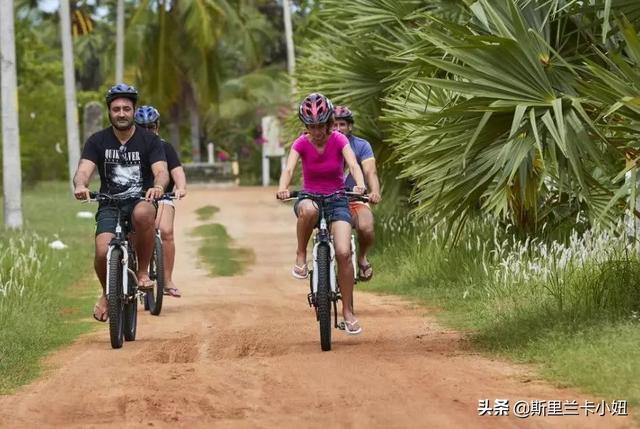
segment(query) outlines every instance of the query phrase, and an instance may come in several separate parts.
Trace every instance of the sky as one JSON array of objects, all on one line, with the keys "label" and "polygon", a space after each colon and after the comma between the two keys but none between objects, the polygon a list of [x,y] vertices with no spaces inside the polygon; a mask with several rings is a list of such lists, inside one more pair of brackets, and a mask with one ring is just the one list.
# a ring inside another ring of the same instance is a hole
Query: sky
[{"label": "sky", "polygon": [[[40,9],[48,13],[52,13],[57,11],[58,8],[60,3],[59,0],[38,0],[38,5]],[[92,4],[96,3],[92,0],[87,1],[88,4]],[[98,11],[98,15],[101,15],[100,11]],[[99,8],[97,9],[101,9],[103,8]],[[106,14],[106,10],[105,8],[105,12]]]}]

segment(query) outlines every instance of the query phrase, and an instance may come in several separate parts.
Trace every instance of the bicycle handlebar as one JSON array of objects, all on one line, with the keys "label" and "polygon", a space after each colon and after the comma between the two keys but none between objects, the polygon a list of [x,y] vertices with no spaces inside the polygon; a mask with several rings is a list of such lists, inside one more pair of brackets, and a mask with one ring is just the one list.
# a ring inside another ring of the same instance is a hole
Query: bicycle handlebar
[{"label": "bicycle handlebar", "polygon": [[350,201],[354,201],[369,202],[369,196],[360,194],[354,192],[342,190],[337,191],[331,194],[326,195],[322,194],[313,193],[301,190],[301,191],[290,191],[290,197],[281,201],[286,201],[299,198],[299,197],[308,198],[314,200],[324,200],[333,197],[337,195],[343,195],[349,198]]},{"label": "bicycle handlebar", "polygon": [[[98,192],[89,192],[89,200],[85,201],[93,201],[97,202],[104,201],[114,201],[121,200],[132,199],[133,197],[122,198],[114,196],[110,194]],[[166,193],[159,197],[154,199],[156,201],[165,199],[170,200],[177,199],[174,192]],[[144,199],[144,193],[140,193],[142,194],[136,196],[137,198]]]}]

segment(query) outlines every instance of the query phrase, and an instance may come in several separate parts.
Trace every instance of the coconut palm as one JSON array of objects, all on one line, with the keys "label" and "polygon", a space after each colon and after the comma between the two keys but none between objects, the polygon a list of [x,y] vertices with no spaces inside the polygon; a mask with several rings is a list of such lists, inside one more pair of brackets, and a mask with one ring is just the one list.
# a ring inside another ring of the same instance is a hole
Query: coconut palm
[{"label": "coconut palm", "polygon": [[200,161],[201,115],[208,110],[210,105],[218,101],[220,83],[225,71],[220,56],[221,44],[224,38],[228,44],[241,43],[246,48],[242,54],[258,63],[259,53],[251,36],[255,29],[251,27],[251,20],[243,19],[251,14],[247,11],[252,8],[242,2],[232,3],[225,0],[183,0],[168,2],[161,0],[143,0],[132,17],[129,25],[127,51],[136,53],[137,72],[145,100],[158,106],[162,111],[170,113],[172,122],[179,123],[182,106],[188,112],[191,131],[193,161]]}]

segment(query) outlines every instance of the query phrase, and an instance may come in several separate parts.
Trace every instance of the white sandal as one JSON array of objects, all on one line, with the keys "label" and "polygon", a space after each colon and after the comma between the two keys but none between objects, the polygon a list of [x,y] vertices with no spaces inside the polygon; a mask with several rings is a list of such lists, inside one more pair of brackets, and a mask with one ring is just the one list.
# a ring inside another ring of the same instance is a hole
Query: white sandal
[{"label": "white sandal", "polygon": [[[291,272],[293,276],[294,277],[298,279],[307,279],[309,274],[307,265],[306,263],[301,266],[295,265]],[[303,272],[304,274],[299,274],[299,273],[296,269]]]},{"label": "white sandal", "polygon": [[361,333],[362,331],[362,327],[360,326],[355,330],[351,330],[350,327],[356,324],[359,324],[359,322],[356,318],[356,320],[349,322],[351,321],[344,320],[345,324],[344,325],[344,329],[347,334],[352,335],[357,335]]}]

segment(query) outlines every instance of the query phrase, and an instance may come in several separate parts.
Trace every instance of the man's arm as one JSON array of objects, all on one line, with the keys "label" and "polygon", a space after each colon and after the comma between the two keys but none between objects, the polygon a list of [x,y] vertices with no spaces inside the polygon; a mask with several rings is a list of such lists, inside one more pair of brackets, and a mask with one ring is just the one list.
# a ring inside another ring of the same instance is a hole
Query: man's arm
[{"label": "man's arm", "polygon": [[85,200],[89,199],[89,191],[88,187],[91,177],[94,172],[96,168],[96,164],[90,160],[84,159],[80,159],[76,172],[73,179],[74,187],[74,194],[75,198],[81,200]]},{"label": "man's arm", "polygon": [[148,189],[146,195],[146,199],[156,199],[160,197],[164,194],[164,191],[169,182],[169,174],[167,169],[167,165],[166,161],[157,161],[152,164],[151,167],[154,177],[154,186]]},{"label": "man's arm", "polygon": [[361,162],[363,171],[366,181],[370,188],[369,193],[369,199],[371,203],[376,204],[381,201],[380,186],[376,167],[375,158],[369,158]]},{"label": "man's arm", "polygon": [[179,199],[182,197],[186,196],[186,176],[184,170],[182,166],[179,166],[172,169],[170,173],[173,180],[175,184],[175,196]]}]

